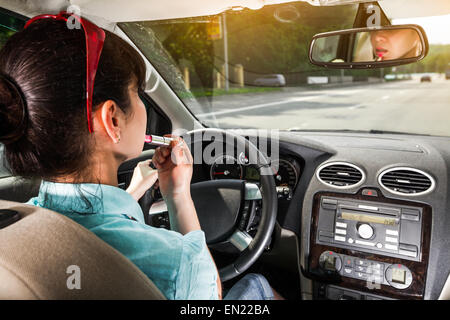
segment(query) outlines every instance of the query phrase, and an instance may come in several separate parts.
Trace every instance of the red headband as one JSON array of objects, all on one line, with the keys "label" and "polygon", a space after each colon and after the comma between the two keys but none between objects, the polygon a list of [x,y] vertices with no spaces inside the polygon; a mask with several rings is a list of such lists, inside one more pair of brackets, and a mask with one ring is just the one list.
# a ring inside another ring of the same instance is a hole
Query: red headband
[{"label": "red headband", "polygon": [[37,20],[50,18],[58,20],[68,21],[69,17],[74,17],[80,24],[84,30],[86,42],[86,88],[87,110],[87,116],[89,132],[92,133],[93,129],[91,121],[92,103],[94,83],[96,73],[105,38],[105,32],[100,28],[91,22],[76,15],[63,11],[56,15],[45,14],[37,16],[27,21],[25,25],[24,29]]}]

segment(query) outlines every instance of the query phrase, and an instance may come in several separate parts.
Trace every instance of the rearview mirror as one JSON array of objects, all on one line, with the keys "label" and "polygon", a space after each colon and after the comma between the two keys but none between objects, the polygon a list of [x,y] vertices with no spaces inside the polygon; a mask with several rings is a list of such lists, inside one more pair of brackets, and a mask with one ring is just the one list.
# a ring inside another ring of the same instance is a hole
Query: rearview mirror
[{"label": "rearview mirror", "polygon": [[370,68],[396,66],[418,61],[424,58],[428,52],[428,41],[424,30],[419,25],[398,25],[394,26],[389,26],[362,28],[351,29],[318,34],[313,37],[310,48],[309,56],[311,63],[321,66],[346,69],[355,68]]}]

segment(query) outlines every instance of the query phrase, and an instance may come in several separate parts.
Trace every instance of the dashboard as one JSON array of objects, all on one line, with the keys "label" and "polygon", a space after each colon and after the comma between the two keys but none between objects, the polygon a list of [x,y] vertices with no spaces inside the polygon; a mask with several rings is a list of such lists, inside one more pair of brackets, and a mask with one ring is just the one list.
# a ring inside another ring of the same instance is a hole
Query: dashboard
[{"label": "dashboard", "polygon": [[[450,200],[448,187],[450,162],[450,139],[441,137],[402,135],[335,133],[280,132],[280,158],[283,164],[274,176],[278,187],[289,187],[290,198],[279,207],[277,220],[280,226],[295,233],[299,240],[299,268],[302,274],[302,298],[307,299],[361,299],[368,300],[391,299],[438,299],[450,271],[450,249],[448,251],[450,222]],[[210,173],[210,179],[220,179],[227,170],[239,177],[257,180],[257,175],[237,167],[223,167],[219,162],[203,170]]]},{"label": "dashboard", "polygon": [[[210,180],[233,179],[245,180],[250,182],[259,183],[260,177],[258,170],[253,164],[246,165],[247,158],[244,154],[237,155],[232,152],[230,153],[222,153],[213,155],[211,163],[194,164],[194,169],[192,183]],[[278,199],[291,200],[302,173],[303,158],[297,157],[285,153],[280,155],[277,159],[271,162],[271,166],[274,168],[273,173],[278,195]],[[207,143],[202,148],[204,149],[207,147]]]},{"label": "dashboard", "polygon": [[[392,299],[438,299],[450,273],[450,213],[450,195],[449,191],[450,171],[450,139],[443,137],[385,134],[367,134],[312,132],[279,132],[279,169],[273,172],[278,195],[277,225],[295,234],[298,240],[295,259],[287,259],[296,263],[301,277],[301,298],[306,299],[356,299],[369,300]],[[241,179],[258,183],[258,171],[250,165],[245,165],[245,155],[221,153],[213,156],[210,163],[194,164],[193,183],[207,180],[224,179]]]}]

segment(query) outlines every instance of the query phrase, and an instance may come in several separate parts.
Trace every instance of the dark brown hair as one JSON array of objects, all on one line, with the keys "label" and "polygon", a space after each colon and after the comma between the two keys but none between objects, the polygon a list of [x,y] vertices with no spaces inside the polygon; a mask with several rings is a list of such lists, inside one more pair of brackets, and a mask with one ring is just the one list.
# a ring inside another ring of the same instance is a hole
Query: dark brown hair
[{"label": "dark brown hair", "polygon": [[[5,144],[6,167],[15,175],[30,178],[50,179],[56,177],[81,173],[85,169],[92,154],[92,142],[86,118],[86,53],[84,32],[80,29],[68,29],[65,22],[45,19],[33,23],[26,29],[14,34],[0,51],[0,71],[4,76],[0,78],[0,142]],[[141,90],[144,85],[146,68],[142,57],[125,41],[113,33],[105,31],[106,37],[94,83],[93,106],[94,111],[103,101],[114,100],[125,114],[129,114],[130,103],[128,89],[129,85],[135,83]],[[23,111],[20,95],[25,103],[26,116],[23,122]],[[19,89],[14,91],[13,84]]]}]

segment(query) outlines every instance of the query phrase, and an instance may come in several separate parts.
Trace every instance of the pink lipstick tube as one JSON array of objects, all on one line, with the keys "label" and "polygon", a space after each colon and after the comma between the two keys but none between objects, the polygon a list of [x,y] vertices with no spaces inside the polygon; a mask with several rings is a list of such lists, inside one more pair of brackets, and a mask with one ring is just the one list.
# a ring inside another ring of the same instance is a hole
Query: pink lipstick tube
[{"label": "pink lipstick tube", "polygon": [[164,137],[153,135],[146,135],[145,138],[145,142],[151,145],[158,146],[169,146],[171,142],[173,139],[168,137]]}]

